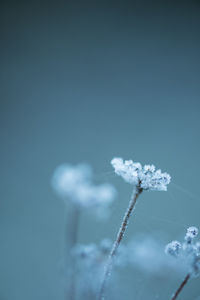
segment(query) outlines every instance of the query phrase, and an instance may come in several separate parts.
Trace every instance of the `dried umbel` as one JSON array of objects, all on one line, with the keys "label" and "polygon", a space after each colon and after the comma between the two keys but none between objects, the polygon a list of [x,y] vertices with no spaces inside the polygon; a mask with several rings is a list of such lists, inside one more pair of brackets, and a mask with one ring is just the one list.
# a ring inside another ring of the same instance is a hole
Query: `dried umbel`
[{"label": "dried umbel", "polygon": [[147,190],[166,191],[171,178],[169,174],[165,173],[162,173],[160,169],[156,170],[154,165],[146,165],[142,166],[141,164],[137,162],[133,162],[132,160],[125,160],[124,162],[122,158],[114,158],[111,162],[111,163],[115,170],[115,173],[120,176],[127,182],[133,185],[133,186],[137,186],[139,185],[143,190]]}]

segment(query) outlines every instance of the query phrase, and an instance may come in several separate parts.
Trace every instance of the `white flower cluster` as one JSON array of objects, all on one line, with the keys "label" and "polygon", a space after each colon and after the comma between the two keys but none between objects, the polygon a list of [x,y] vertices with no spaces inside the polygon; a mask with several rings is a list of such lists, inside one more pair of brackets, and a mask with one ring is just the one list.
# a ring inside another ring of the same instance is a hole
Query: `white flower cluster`
[{"label": "white flower cluster", "polygon": [[188,267],[189,271],[191,275],[196,276],[200,275],[200,243],[199,241],[195,241],[195,239],[198,234],[198,229],[193,226],[188,228],[185,237],[184,241],[181,245],[181,243],[177,241],[173,241],[166,246],[165,248],[165,252],[181,260],[181,263],[185,263]]},{"label": "white flower cluster", "polygon": [[53,176],[52,183],[53,187],[59,196],[63,197],[64,199],[68,198],[75,203],[83,207],[94,207],[108,206],[114,199],[116,195],[116,191],[114,187],[110,184],[106,184],[94,185],[92,182],[92,171],[89,165],[85,164],[80,164],[76,166],[66,164],[58,167],[55,171]]},{"label": "white flower cluster", "polygon": [[124,162],[122,158],[113,158],[111,162],[112,165],[115,170],[115,173],[120,176],[127,182],[144,190],[148,190],[165,191],[167,190],[167,186],[170,182],[171,177],[170,176],[170,175],[166,173],[162,173],[160,169],[156,170],[154,165],[146,165],[142,166],[141,164],[137,162],[133,162],[132,160],[125,160]]}]

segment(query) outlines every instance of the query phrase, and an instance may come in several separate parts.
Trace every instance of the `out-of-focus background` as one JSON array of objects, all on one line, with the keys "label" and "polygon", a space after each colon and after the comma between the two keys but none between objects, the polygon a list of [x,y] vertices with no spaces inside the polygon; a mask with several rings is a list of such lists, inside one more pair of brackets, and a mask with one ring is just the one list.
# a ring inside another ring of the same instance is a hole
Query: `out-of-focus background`
[{"label": "out-of-focus background", "polygon": [[[105,237],[114,238],[131,194],[131,187],[113,174],[110,162],[114,155],[146,163],[152,163],[171,174],[172,180],[168,192],[150,192],[142,195],[137,207],[135,217],[131,221],[125,239],[126,241],[140,233],[146,233],[167,242],[173,239],[182,239],[188,226],[193,225],[200,227],[199,179],[200,153],[199,131],[200,127],[199,109],[200,83],[200,34],[200,1],[126,1],[1,1],[1,112],[1,171],[0,230],[1,242],[0,283],[0,300],[7,300],[59,300],[63,299],[62,275],[60,271],[60,265],[62,261],[66,212],[64,204],[53,192],[50,183],[52,174],[56,166],[64,162],[76,163],[87,162],[93,166],[97,183],[112,182],[118,190],[118,197],[112,208],[112,213],[108,222],[97,222],[93,217],[82,215],[78,240],[83,243],[98,242]],[[122,275],[131,288],[126,290],[123,299],[132,299],[131,287],[139,290],[137,299],[168,299],[182,278],[175,277],[163,282],[140,273],[127,271]],[[190,282],[180,297],[184,300],[195,300],[200,296],[199,277]]]}]

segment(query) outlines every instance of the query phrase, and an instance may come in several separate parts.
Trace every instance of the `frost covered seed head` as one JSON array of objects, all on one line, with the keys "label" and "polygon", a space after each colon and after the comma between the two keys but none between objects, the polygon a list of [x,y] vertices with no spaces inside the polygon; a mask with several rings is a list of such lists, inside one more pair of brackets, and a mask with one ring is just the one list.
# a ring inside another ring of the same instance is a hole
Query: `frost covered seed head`
[{"label": "frost covered seed head", "polygon": [[187,231],[186,236],[188,237],[195,238],[198,234],[198,229],[196,227],[192,226],[188,228]]},{"label": "frost covered seed head", "polygon": [[172,255],[173,256],[177,256],[179,253],[181,248],[181,244],[177,241],[172,241],[172,242],[168,244],[165,248],[165,252],[168,254]]},{"label": "frost covered seed head", "polygon": [[166,191],[171,178],[169,174],[165,173],[162,173],[161,170],[156,170],[154,165],[144,165],[143,168],[141,164],[137,162],[135,162],[131,161],[133,160],[125,160],[124,162],[122,158],[113,158],[111,162],[116,174],[120,176],[127,182],[135,186],[139,186],[144,190],[149,190]]}]

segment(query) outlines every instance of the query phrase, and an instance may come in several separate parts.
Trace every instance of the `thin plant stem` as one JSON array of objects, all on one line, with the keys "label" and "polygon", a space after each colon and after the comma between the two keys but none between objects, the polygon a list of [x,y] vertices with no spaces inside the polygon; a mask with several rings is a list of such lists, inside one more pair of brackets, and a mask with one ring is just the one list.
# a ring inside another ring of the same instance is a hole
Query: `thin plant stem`
[{"label": "thin plant stem", "polygon": [[66,232],[66,237],[67,241],[66,241],[68,246],[70,250],[76,245],[78,238],[78,232],[80,213],[80,209],[77,205],[73,205],[69,211],[68,216]]},{"label": "thin plant stem", "polygon": [[69,255],[70,260],[68,264],[68,267],[70,271],[70,276],[69,280],[70,280],[67,292],[66,293],[66,299],[69,300],[75,300],[76,296],[76,262],[72,252],[73,249],[77,243],[78,235],[78,231],[80,215],[80,208],[75,205],[73,205],[70,210],[68,215],[66,232],[66,243],[68,247]]},{"label": "thin plant stem", "polygon": [[130,201],[127,209],[123,218],[120,228],[118,232],[117,237],[114,243],[110,253],[108,259],[107,263],[105,267],[105,270],[102,283],[100,289],[98,300],[103,300],[104,298],[105,290],[107,282],[108,279],[111,274],[113,264],[113,260],[116,254],[118,248],[122,240],[128,225],[128,222],[132,212],[136,204],[138,198],[142,191],[142,189],[139,184],[139,186],[137,186],[135,191]]},{"label": "thin plant stem", "polygon": [[177,298],[181,292],[183,288],[187,283],[190,278],[190,274],[187,274],[183,281],[182,281],[180,285],[173,296],[172,296],[171,300],[173,300],[177,299]]}]

